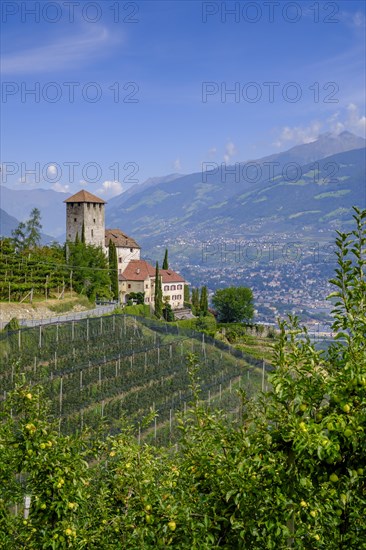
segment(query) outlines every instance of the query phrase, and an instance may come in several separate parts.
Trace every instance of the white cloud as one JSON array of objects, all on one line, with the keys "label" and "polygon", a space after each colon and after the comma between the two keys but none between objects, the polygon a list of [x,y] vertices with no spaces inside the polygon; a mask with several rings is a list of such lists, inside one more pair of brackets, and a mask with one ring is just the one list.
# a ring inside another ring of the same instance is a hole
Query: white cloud
[{"label": "white cloud", "polygon": [[53,190],[60,192],[67,192],[70,190],[70,186],[67,184],[64,185],[59,183],[60,182],[56,182],[52,187]]},{"label": "white cloud", "polygon": [[174,170],[177,171],[181,171],[182,167],[180,158],[178,158],[174,161],[173,166]]},{"label": "white cloud", "polygon": [[358,106],[352,103],[350,103],[347,108],[347,116],[345,124],[347,129],[351,131],[358,132],[365,134],[366,130],[366,116],[360,114]]},{"label": "white cloud", "polygon": [[291,127],[287,126],[283,127],[276,141],[272,144],[276,147],[281,147],[289,144],[293,145],[309,143],[316,140],[318,136],[323,125],[320,121],[314,121],[309,125],[304,127],[298,126]]},{"label": "white cloud", "polygon": [[226,144],[225,149],[224,159],[225,163],[229,163],[233,157],[237,154],[237,150],[235,144],[231,141],[230,141]]},{"label": "white cloud", "polygon": [[307,126],[297,126],[291,127],[287,126],[283,127],[273,145],[279,148],[285,146],[291,146],[299,144],[309,143],[316,140],[321,132],[330,132],[336,135],[346,130],[355,134],[365,137],[366,133],[366,116],[360,113],[359,107],[355,103],[350,103],[345,109],[336,111],[329,117],[323,121],[316,120]]},{"label": "white cloud", "polygon": [[360,11],[352,12],[343,11],[339,13],[339,17],[340,21],[344,23],[348,26],[352,28],[359,29],[364,29],[366,25],[366,18],[365,13],[364,13]]},{"label": "white cloud", "polygon": [[115,35],[111,35],[107,28],[96,24],[82,27],[76,32],[65,37],[54,39],[48,43],[35,48],[29,48],[3,55],[1,58],[1,70],[2,74],[8,74],[52,72],[63,69],[77,68],[82,64],[95,59],[95,55],[102,53],[103,47],[115,41]]},{"label": "white cloud", "polygon": [[48,166],[47,171],[50,175],[55,175],[57,172],[57,168],[56,166],[51,164],[51,165]]},{"label": "white cloud", "polygon": [[361,115],[359,108],[356,104],[350,103],[347,107],[342,118],[342,113],[339,111],[335,112],[332,116],[327,119],[330,131],[337,134],[345,130],[347,130],[356,134],[361,135],[365,138],[366,130],[366,119],[365,115]]},{"label": "white cloud", "polygon": [[109,197],[113,197],[122,193],[123,189],[122,184],[118,181],[110,181],[106,180],[108,181],[104,181],[101,188],[97,189],[96,193],[102,195]]}]

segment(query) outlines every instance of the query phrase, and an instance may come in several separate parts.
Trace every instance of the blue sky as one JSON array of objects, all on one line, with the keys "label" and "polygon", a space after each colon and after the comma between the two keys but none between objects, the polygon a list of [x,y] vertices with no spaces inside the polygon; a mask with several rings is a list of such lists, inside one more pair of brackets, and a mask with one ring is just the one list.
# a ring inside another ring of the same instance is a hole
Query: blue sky
[{"label": "blue sky", "polygon": [[131,185],[153,176],[200,171],[203,162],[230,163],[253,159],[309,141],[325,131],[338,132],[345,129],[365,136],[365,5],[363,1],[317,2],[263,1],[259,2],[141,1],[77,1],[6,2],[2,1],[2,38],[1,48],[2,96],[1,161],[3,165],[3,184],[16,189],[41,187],[72,192],[84,187],[108,199]]}]

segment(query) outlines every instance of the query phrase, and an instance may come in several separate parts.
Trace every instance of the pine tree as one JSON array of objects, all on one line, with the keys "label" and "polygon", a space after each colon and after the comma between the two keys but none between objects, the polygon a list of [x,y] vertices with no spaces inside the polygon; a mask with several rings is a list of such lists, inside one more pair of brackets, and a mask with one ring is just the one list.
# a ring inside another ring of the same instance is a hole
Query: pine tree
[{"label": "pine tree", "polygon": [[30,218],[27,220],[26,225],[27,234],[26,245],[29,248],[34,248],[40,245],[41,237],[41,233],[42,225],[40,221],[41,217],[40,210],[37,208],[33,208],[30,214]]},{"label": "pine tree", "polygon": [[24,222],[20,222],[16,229],[12,231],[12,236],[14,245],[16,250],[19,251],[24,250],[25,246],[26,238],[26,225]]},{"label": "pine tree", "polygon": [[30,218],[25,222],[20,222],[17,228],[12,231],[13,241],[17,251],[21,251],[28,248],[34,248],[40,246],[41,236],[41,232],[42,226],[40,222],[41,217],[39,209],[33,208],[30,214]]},{"label": "pine tree", "polygon": [[119,293],[118,286],[118,271],[117,256],[116,247],[114,243],[110,239],[108,249],[109,255],[108,253],[109,261],[109,273],[111,281],[111,290],[114,300],[118,300]]},{"label": "pine tree", "polygon": [[156,317],[161,318],[162,314],[163,307],[162,298],[162,290],[161,279],[159,271],[159,267],[158,262],[156,262],[155,281],[155,313]]},{"label": "pine tree", "polygon": [[208,299],[207,288],[208,287],[204,286],[201,288],[200,305],[200,315],[206,316],[208,312]]},{"label": "pine tree", "polygon": [[163,262],[162,267],[162,269],[166,270],[169,269],[168,258],[168,249],[165,249],[165,253]]}]

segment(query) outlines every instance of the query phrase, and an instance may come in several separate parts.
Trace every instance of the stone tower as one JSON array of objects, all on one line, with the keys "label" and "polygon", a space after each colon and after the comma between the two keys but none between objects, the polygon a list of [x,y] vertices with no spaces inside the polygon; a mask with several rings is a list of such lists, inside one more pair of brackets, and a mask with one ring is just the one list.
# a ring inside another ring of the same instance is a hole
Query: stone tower
[{"label": "stone tower", "polygon": [[66,241],[74,242],[77,233],[80,241],[81,239],[84,225],[85,241],[86,244],[90,244],[104,248],[105,242],[105,201],[84,190],[82,190],[65,200],[66,206]]}]

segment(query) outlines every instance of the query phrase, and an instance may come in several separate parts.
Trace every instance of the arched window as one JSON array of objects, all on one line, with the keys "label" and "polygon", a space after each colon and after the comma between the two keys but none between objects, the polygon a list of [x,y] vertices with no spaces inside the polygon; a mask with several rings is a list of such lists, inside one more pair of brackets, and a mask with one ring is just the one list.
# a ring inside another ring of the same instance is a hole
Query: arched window
[{"label": "arched window", "polygon": [[176,285],[171,285],[171,290],[176,290]]},{"label": "arched window", "polygon": [[164,286],[164,291],[168,291],[169,290],[169,286],[167,285]]},{"label": "arched window", "polygon": [[182,285],[180,284],[178,285],[177,286],[177,290],[182,290]]}]

